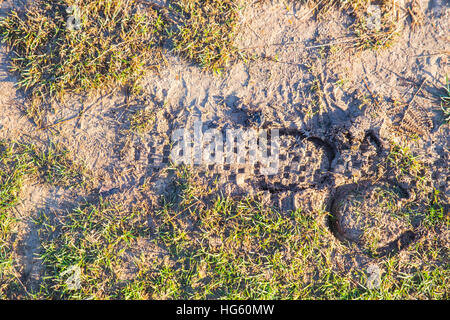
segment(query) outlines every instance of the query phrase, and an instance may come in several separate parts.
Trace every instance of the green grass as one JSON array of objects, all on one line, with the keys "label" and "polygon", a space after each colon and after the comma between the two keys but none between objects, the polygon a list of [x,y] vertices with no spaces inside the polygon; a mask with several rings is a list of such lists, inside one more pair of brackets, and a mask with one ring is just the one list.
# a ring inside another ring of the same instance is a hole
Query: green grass
[{"label": "green grass", "polygon": [[70,16],[66,10],[76,1],[66,0],[40,0],[32,3],[31,7],[18,11],[13,11],[0,21],[0,33],[3,41],[12,48],[11,70],[19,75],[18,86],[30,94],[33,100],[33,107],[27,111],[39,123],[41,119],[40,103],[52,98],[61,98],[67,91],[82,92],[108,88],[117,84],[126,84],[135,88],[144,71],[161,63],[158,49],[161,35],[164,30],[164,23],[160,15],[150,7],[138,11],[135,1],[115,0],[82,0],[75,3],[80,10],[81,27],[78,31],[67,28]]},{"label": "green grass", "polygon": [[[310,217],[303,217],[299,211],[286,218],[275,211],[259,207],[257,203],[247,199],[239,201],[218,197],[210,203],[211,207],[198,212],[184,201],[181,212],[170,209],[173,204],[167,204],[155,215],[156,227],[153,243],[160,248],[165,248],[166,256],[147,260],[134,259],[137,270],[131,280],[121,281],[118,274],[127,250],[131,250],[138,242],[138,237],[148,237],[149,230],[144,227],[142,212],[127,215],[116,209],[102,205],[85,207],[69,213],[56,228],[61,231],[51,241],[44,243],[43,259],[49,272],[40,294],[53,298],[153,298],[157,299],[166,298],[232,298],[236,299],[253,298],[292,298],[307,297],[311,290],[298,280],[305,277],[305,268],[315,263],[326,268],[323,278],[333,277],[332,266],[323,259],[319,248],[326,246],[326,230],[322,228]],[[66,290],[65,277],[60,277],[61,273],[74,265],[80,266],[82,270],[82,288],[74,291]],[[193,233],[185,229],[190,222],[195,223],[196,229]],[[54,226],[48,228],[46,234],[54,236]],[[190,221],[196,213],[200,215],[197,222]]]},{"label": "green grass", "polygon": [[[56,98],[61,100],[66,92],[87,93],[113,88],[118,85],[127,85],[137,92],[142,76],[148,71],[159,68],[164,62],[161,52],[163,43],[172,43],[172,51],[200,64],[205,69],[219,72],[238,54],[233,42],[236,36],[239,14],[238,1],[222,0],[189,1],[185,0],[172,1],[170,11],[180,17],[180,21],[173,21],[161,10],[137,0],[82,0],[76,2],[72,0],[41,0],[33,2],[31,6],[18,11],[14,10],[0,20],[0,37],[12,50],[11,69],[19,77],[18,86],[31,96],[32,104],[27,110],[28,114],[38,125],[42,125],[44,115],[42,103],[46,104]],[[75,17],[80,20],[79,28],[71,28],[72,22]],[[75,3],[77,7],[76,14],[70,10]]]},{"label": "green grass", "polygon": [[450,225],[450,221],[449,216],[444,214],[444,205],[441,199],[440,192],[439,190],[434,189],[433,193],[431,197],[426,218],[424,224],[428,226],[434,226],[440,223],[444,222],[448,228]]},{"label": "green grass", "polygon": [[1,166],[0,177],[0,192],[1,198],[0,207],[2,211],[8,209],[17,204],[19,192],[25,177],[31,174],[35,174],[37,170],[32,157],[30,155],[32,151],[29,146],[16,143],[8,143],[4,141],[0,141],[0,161]]},{"label": "green grass", "polygon": [[237,33],[240,20],[241,1],[231,0],[204,0],[200,1],[186,0],[177,0],[173,2],[174,6],[183,18],[183,25],[179,26],[173,35],[174,51],[181,54],[191,60],[196,62],[206,69],[219,73],[233,60],[239,56],[239,51],[234,43]]},{"label": "green grass", "polygon": [[[379,289],[366,289],[366,270],[337,264],[333,257],[349,255],[351,251],[332,236],[324,222],[327,216],[326,212],[305,213],[300,210],[284,213],[262,205],[257,198],[231,198],[213,194],[197,183],[188,170],[177,170],[170,189],[173,194],[162,198],[159,208],[149,210],[144,207],[128,211],[113,203],[86,204],[58,218],[43,213],[39,220],[42,248],[40,255],[44,262],[45,276],[41,278],[40,289],[31,295],[35,298],[93,299],[359,299],[406,299],[410,298],[437,299],[448,299],[448,250],[439,242],[439,238],[428,237],[410,247],[408,259],[397,256],[376,260],[384,271]],[[75,267],[80,269],[80,288],[69,288],[67,271]]]},{"label": "green grass", "polygon": [[0,141],[0,280],[0,297],[4,298],[6,293],[10,286],[17,283],[17,275],[14,268],[14,264],[13,251],[11,245],[16,232],[15,227],[17,221],[11,211],[14,206],[18,204],[22,186],[27,177],[36,173],[36,168],[32,159],[29,154],[29,149],[26,145],[16,144],[9,144],[4,141]]},{"label": "green grass", "polygon": [[31,155],[35,165],[38,169],[42,180],[49,184],[65,187],[70,189],[75,187],[87,190],[91,187],[91,183],[88,170],[82,165],[74,161],[72,156],[68,149],[62,145],[50,142],[49,146],[44,149],[31,146]]},{"label": "green grass", "polygon": [[[135,243],[136,237],[145,235],[147,231],[145,227],[145,217],[139,212],[128,214],[119,208],[109,207],[101,202],[98,206],[90,205],[78,208],[68,214],[59,221],[53,221],[50,225],[48,216],[43,213],[38,221],[43,227],[42,260],[47,268],[47,272],[50,278],[45,280],[45,285],[43,289],[48,297],[80,299],[89,298],[107,298],[106,293],[116,286],[118,276],[117,271],[121,269],[122,257],[126,250],[131,248]],[[67,279],[71,275],[70,270],[76,267],[82,269],[83,287],[78,291],[74,292],[67,284]]]},{"label": "green grass", "polygon": [[131,131],[140,134],[144,134],[150,131],[153,126],[155,122],[156,116],[154,111],[152,110],[142,109],[137,111],[129,116],[130,128]]},{"label": "green grass", "polygon": [[426,188],[427,182],[430,182],[428,177],[429,169],[423,162],[420,156],[414,154],[411,150],[409,143],[404,142],[400,143],[393,143],[389,154],[387,158],[387,167],[395,176],[397,180],[401,180],[407,177],[413,180],[419,190],[424,191]]},{"label": "green grass", "polygon": [[16,205],[20,203],[21,192],[25,184],[31,182],[46,183],[67,188],[78,187],[86,190],[89,186],[89,181],[86,177],[87,173],[83,166],[74,163],[68,151],[63,146],[51,143],[47,149],[28,143],[22,143],[0,140],[0,280],[0,298],[13,287],[20,284],[15,267],[15,262],[12,248],[17,232],[17,225],[18,221],[13,211]]},{"label": "green grass", "polygon": [[412,217],[416,216],[424,225],[429,227],[441,223],[449,223],[448,217],[444,213],[444,201],[445,197],[441,193],[434,185],[432,180],[429,166],[424,163],[422,157],[414,154],[411,150],[411,146],[407,143],[395,143],[391,146],[391,150],[387,158],[387,169],[389,173],[394,176],[397,181],[405,182],[410,186],[409,190],[410,194],[414,201],[409,201],[404,206],[405,211]]}]

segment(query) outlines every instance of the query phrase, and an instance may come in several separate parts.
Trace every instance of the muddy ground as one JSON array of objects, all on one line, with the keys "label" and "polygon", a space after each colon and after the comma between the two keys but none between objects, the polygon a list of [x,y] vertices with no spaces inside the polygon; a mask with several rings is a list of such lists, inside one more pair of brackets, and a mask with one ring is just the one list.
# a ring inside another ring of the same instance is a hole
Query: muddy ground
[{"label": "muddy ground", "polygon": [[[95,178],[96,184],[87,194],[41,184],[26,186],[18,212],[22,224],[17,254],[27,281],[38,281],[41,269],[34,255],[39,249],[39,239],[31,221],[38,211],[61,212],[76,205],[80,198],[101,197],[110,201],[121,201],[131,206],[145,203],[151,207],[156,205],[170,184],[170,176],[165,169],[169,167],[170,137],[175,129],[193,127],[195,121],[202,121],[204,128],[280,129],[280,169],[278,174],[265,177],[255,165],[198,165],[191,169],[204,184],[217,188],[217,192],[233,196],[259,195],[267,206],[274,206],[283,212],[300,208],[306,212],[329,210],[334,218],[323,222],[329,225],[330,233],[343,241],[349,240],[356,243],[354,258],[336,257],[339,262],[368,264],[374,259],[361,251],[369,248],[380,254],[400,251],[413,241],[425,236],[415,229],[426,216],[419,214],[409,223],[382,213],[378,217],[354,218],[351,201],[365,196],[365,212],[377,209],[379,199],[372,194],[377,186],[387,186],[399,193],[394,198],[401,206],[409,201],[425,206],[433,189],[439,190],[447,215],[449,194],[449,125],[444,123],[439,97],[448,69],[450,6],[445,0],[420,1],[424,14],[423,24],[412,29],[408,16],[404,14],[401,31],[392,46],[375,50],[355,50],[344,40],[351,36],[348,28],[353,18],[344,12],[335,10],[318,20],[310,14],[310,8],[300,5],[287,7],[284,2],[273,1],[254,5],[245,10],[237,46],[258,57],[249,61],[236,62],[219,76],[202,70],[196,65],[165,51],[166,65],[159,72],[147,75],[141,96],[129,98],[125,89],[94,96],[71,96],[53,112],[46,115],[46,128],[38,128],[23,112],[28,99],[15,87],[17,79],[8,70],[8,52],[6,47],[1,47],[0,84],[0,138],[4,139],[60,142],[67,146],[77,160],[84,162]],[[399,176],[386,165],[393,145],[405,142],[426,166],[426,183],[420,189],[413,177],[406,175]],[[155,120],[145,133],[130,131],[130,116],[140,110],[152,111]],[[377,248],[370,247],[370,239],[361,239],[360,234],[364,228],[375,228],[371,232],[380,236]],[[449,231],[444,227],[438,235],[445,247],[449,247]],[[1,14],[14,4],[5,0],[1,5]],[[256,126],[252,120],[255,114],[261,115],[262,119]]]}]

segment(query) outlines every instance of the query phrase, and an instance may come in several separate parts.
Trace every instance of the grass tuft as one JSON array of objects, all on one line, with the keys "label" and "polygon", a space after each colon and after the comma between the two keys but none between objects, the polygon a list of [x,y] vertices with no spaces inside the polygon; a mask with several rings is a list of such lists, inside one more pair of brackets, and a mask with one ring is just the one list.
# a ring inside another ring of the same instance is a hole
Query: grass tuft
[{"label": "grass tuft", "polygon": [[[41,257],[46,267],[47,278],[44,282],[41,294],[49,295],[46,298],[66,298],[79,299],[94,298],[98,299],[107,298],[113,288],[121,291],[121,286],[117,283],[118,271],[122,268],[123,259],[126,255],[126,250],[130,249],[135,242],[136,237],[145,235],[148,231],[145,226],[144,217],[140,211],[128,214],[119,207],[113,207],[102,202],[97,205],[83,205],[70,212],[64,217],[50,225],[46,222],[51,218],[43,213],[39,219],[39,223],[43,226],[42,232],[43,246]],[[72,282],[69,277],[80,277]],[[58,228],[56,232],[54,226]]]},{"label": "grass tuft", "polygon": [[[77,2],[70,0],[40,0],[35,2],[28,8],[12,12],[0,20],[0,32],[2,39],[12,48],[11,70],[19,75],[18,86],[30,94],[33,100],[33,107],[29,111],[34,118],[39,115],[39,103],[48,98],[61,98],[66,91],[80,92],[111,87],[116,84],[129,84],[134,88],[148,65],[157,66],[161,61],[158,48],[164,28],[164,23],[160,15],[151,8],[139,8],[135,0],[81,0]],[[74,16],[72,6],[76,3],[77,16]],[[74,21],[79,21],[79,28],[73,28]]]},{"label": "grass tuft", "polygon": [[238,50],[234,43],[237,34],[240,17],[240,1],[230,0],[204,0],[200,1],[186,0],[178,0],[173,2],[179,13],[183,18],[183,25],[179,26],[173,36],[174,51],[200,64],[203,68],[219,73],[234,59],[238,56]]},{"label": "grass tuft", "polygon": [[48,183],[52,185],[57,185],[69,188],[77,186],[87,187],[87,180],[84,175],[85,171],[82,166],[75,164],[70,158],[68,151],[61,146],[53,144],[45,150],[28,143],[20,143],[3,140],[0,140],[0,280],[0,298],[14,286],[20,283],[15,270],[16,261],[14,257],[13,242],[17,233],[17,218],[13,211],[16,205],[20,203],[22,189],[25,182],[31,180]]},{"label": "grass tuft", "polygon": [[369,0],[333,0],[329,1],[317,0],[300,0],[300,3],[305,3],[312,7],[314,12],[319,19],[327,15],[330,10],[334,8],[338,8],[347,11],[350,15],[354,17],[354,21],[350,28],[354,32],[356,39],[352,46],[360,50],[371,49],[377,49],[389,47],[394,41],[396,36],[400,31],[399,14],[399,8],[395,4],[393,0],[381,0],[376,2]]},{"label": "grass tuft", "polygon": [[19,203],[22,186],[27,177],[36,173],[36,169],[29,154],[29,148],[25,145],[14,143],[8,143],[5,141],[0,141],[0,280],[0,297],[3,297],[10,287],[15,284],[16,279],[14,267],[14,259],[12,247],[12,242],[16,233],[16,225],[17,221],[15,217],[11,212],[12,208]]}]

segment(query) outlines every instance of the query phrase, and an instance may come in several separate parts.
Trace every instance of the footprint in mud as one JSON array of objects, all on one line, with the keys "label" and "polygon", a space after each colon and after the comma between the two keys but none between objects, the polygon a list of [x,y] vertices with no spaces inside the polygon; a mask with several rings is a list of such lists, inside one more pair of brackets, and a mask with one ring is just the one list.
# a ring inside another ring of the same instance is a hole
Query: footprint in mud
[{"label": "footprint in mud", "polygon": [[279,129],[279,137],[276,143],[276,154],[273,154],[270,128],[268,136],[268,158],[261,163],[260,161],[253,162],[249,159],[251,151],[247,143],[243,153],[236,156],[241,157],[245,155],[245,161],[229,164],[213,164],[205,166],[198,166],[196,170],[200,175],[226,191],[234,190],[241,195],[243,189],[250,193],[255,193],[261,191],[269,191],[272,195],[284,192],[294,192],[323,185],[331,168],[331,164],[335,156],[334,149],[325,141],[316,137],[307,137],[298,130],[291,130]]},{"label": "footprint in mud", "polygon": [[394,254],[408,246],[417,238],[417,234],[412,230],[411,219],[411,214],[404,205],[408,201],[409,195],[405,189],[391,181],[386,180],[377,182],[365,181],[356,184],[350,184],[339,187],[329,205],[331,231],[340,240],[346,243],[356,244],[359,249],[373,257],[382,257],[390,254]]},{"label": "footprint in mud", "polygon": [[318,137],[307,137],[297,130],[280,129],[279,164],[279,169],[276,175],[257,177],[261,189],[276,193],[284,191],[295,191],[318,187],[324,183],[336,153],[332,145]]}]

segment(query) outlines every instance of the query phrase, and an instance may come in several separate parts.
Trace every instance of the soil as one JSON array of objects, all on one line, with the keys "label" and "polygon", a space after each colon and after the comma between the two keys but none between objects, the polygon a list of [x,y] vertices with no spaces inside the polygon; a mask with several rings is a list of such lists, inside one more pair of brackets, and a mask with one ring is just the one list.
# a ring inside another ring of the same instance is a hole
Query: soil
[{"label": "soil", "polygon": [[[198,67],[166,51],[167,66],[157,74],[149,74],[145,80],[143,92],[138,98],[129,98],[125,89],[96,96],[72,96],[45,117],[49,129],[41,130],[23,114],[28,99],[15,87],[17,79],[8,72],[8,52],[3,46],[0,53],[0,138],[19,140],[31,137],[43,141],[51,140],[65,144],[95,175],[98,181],[95,192],[108,200],[120,200],[131,204],[143,201],[153,206],[169,186],[170,178],[167,173],[170,138],[175,129],[192,128],[195,121],[202,121],[205,128],[217,128],[224,131],[228,128],[256,128],[250,119],[257,113],[263,114],[262,129],[280,128],[280,172],[271,176],[261,175],[258,167],[253,165],[235,166],[195,166],[193,170],[201,180],[211,185],[215,180],[218,190],[230,195],[258,195],[284,212],[298,208],[307,211],[327,209],[339,187],[349,185],[366,186],[365,181],[375,184],[382,178],[394,178],[379,168],[386,160],[390,144],[408,139],[410,133],[418,133],[419,139],[411,140],[411,152],[421,156],[430,169],[431,186],[441,191],[448,212],[449,182],[449,125],[445,124],[440,109],[439,94],[448,73],[450,7],[446,1],[423,0],[424,24],[411,29],[409,18],[404,18],[404,29],[390,48],[364,51],[351,49],[339,40],[348,34],[352,17],[344,12],[332,11],[318,21],[309,14],[309,8],[295,6],[287,9],[283,2],[274,1],[254,6],[245,12],[237,45],[260,58],[244,62],[236,62],[220,76],[204,72]],[[353,220],[352,209],[340,209],[339,222],[343,238],[357,243],[364,252],[367,245],[361,238],[361,231],[368,226],[377,228],[381,236],[377,251],[396,240],[399,233],[414,230],[414,226],[388,217],[377,224]],[[57,198],[63,192],[76,204],[77,195],[40,186],[28,189],[19,211],[24,224],[40,210],[53,210],[64,207]],[[24,262],[26,278],[35,277],[39,270],[39,262],[34,261],[33,253],[37,248],[35,229],[25,227],[21,233],[19,254]],[[155,120],[151,130],[143,134],[130,132],[129,116],[138,110],[154,110]],[[397,181],[408,192],[415,193],[412,180]],[[1,3],[0,15],[13,5],[12,0]],[[370,261],[369,256],[359,255],[361,261]],[[310,47],[332,43],[319,48]],[[53,125],[62,119],[70,120]],[[84,114],[76,117],[82,109]]]}]

